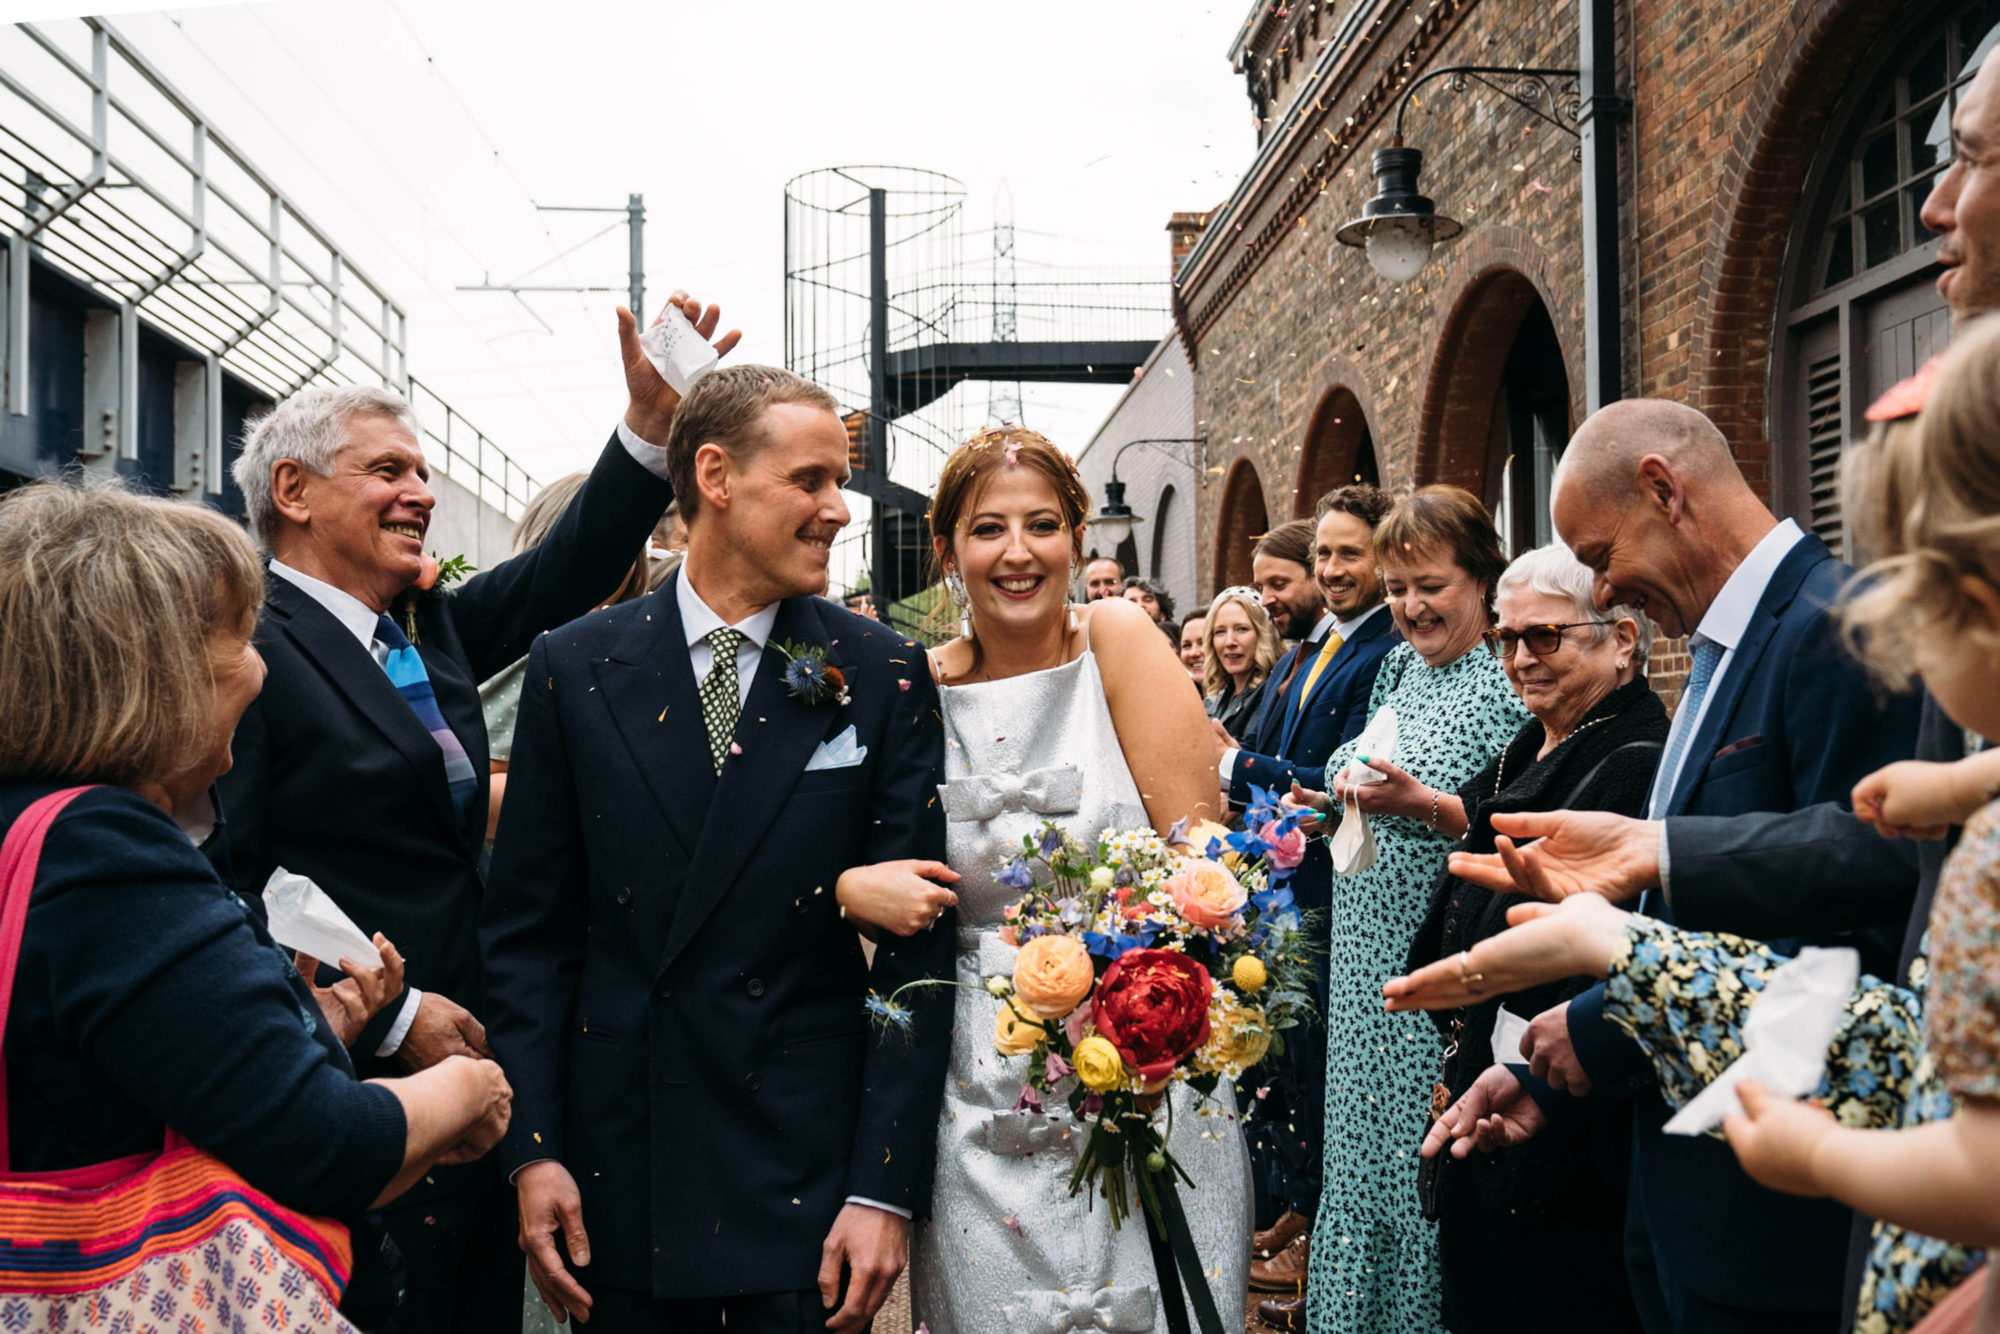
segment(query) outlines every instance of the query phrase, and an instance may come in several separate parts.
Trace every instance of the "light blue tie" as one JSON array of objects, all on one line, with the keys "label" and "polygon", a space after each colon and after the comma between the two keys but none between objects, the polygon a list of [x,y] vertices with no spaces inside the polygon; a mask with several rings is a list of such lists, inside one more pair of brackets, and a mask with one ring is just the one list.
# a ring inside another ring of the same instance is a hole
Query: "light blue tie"
[{"label": "light blue tie", "polygon": [[1702,703],[1724,650],[1723,644],[1709,639],[1693,648],[1691,669],[1677,709],[1676,725],[1684,718],[1687,725],[1675,727],[1668,749],[1659,769],[1649,815],[1655,819],[1661,818],[1672,802],[1674,792],[1680,784],[1680,764],[1699,722]]}]

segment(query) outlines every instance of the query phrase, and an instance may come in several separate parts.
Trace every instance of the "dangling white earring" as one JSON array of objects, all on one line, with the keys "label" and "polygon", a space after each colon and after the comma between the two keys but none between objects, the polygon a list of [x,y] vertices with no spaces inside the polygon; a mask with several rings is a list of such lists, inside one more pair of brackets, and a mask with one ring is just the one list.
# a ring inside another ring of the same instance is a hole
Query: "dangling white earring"
[{"label": "dangling white earring", "polygon": [[969,641],[974,638],[973,629],[969,611],[969,592],[961,576],[954,570],[947,570],[944,579],[947,594],[960,613],[959,629],[961,638]]},{"label": "dangling white earring", "polygon": [[1068,601],[1068,590],[1074,586],[1075,564],[1073,560],[1067,568],[1064,583],[1067,612],[1067,624],[1069,632],[1073,633],[1077,631],[1079,622],[1076,605],[1073,601]]}]

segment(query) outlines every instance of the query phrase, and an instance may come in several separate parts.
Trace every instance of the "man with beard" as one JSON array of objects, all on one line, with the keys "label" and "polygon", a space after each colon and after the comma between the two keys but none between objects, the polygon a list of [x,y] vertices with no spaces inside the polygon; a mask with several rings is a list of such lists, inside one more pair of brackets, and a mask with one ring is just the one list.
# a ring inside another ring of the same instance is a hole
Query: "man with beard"
[{"label": "man with beard", "polygon": [[1093,601],[1120,596],[1124,575],[1122,564],[1116,559],[1109,557],[1098,557],[1088,562],[1085,572],[1085,600]]},{"label": "man with beard", "polygon": [[[1380,578],[1372,551],[1372,532],[1391,505],[1390,497],[1372,485],[1358,484],[1335,489],[1320,500],[1312,530],[1309,573],[1292,558],[1296,530],[1306,528],[1304,520],[1275,530],[1259,545],[1253,565],[1263,604],[1283,632],[1304,637],[1273,670],[1282,688],[1271,693],[1245,748],[1217,729],[1219,768],[1233,805],[1248,806],[1253,786],[1288,792],[1295,777],[1307,786],[1320,786],[1329,755],[1363,728],[1380,662],[1400,638],[1384,606]],[[1268,1067],[1270,1092],[1260,1100],[1246,1090],[1242,1099],[1252,1156],[1259,1230],[1251,1272],[1252,1287],[1285,1296],[1259,1304],[1264,1321],[1280,1329],[1303,1329],[1305,1259],[1320,1190],[1325,1084],[1323,1030],[1307,1024],[1291,1031],[1285,1052]],[[1315,839],[1291,881],[1296,903],[1307,914],[1330,903],[1331,869],[1326,843]],[[1325,953],[1320,951],[1319,1000],[1325,1000]]]}]

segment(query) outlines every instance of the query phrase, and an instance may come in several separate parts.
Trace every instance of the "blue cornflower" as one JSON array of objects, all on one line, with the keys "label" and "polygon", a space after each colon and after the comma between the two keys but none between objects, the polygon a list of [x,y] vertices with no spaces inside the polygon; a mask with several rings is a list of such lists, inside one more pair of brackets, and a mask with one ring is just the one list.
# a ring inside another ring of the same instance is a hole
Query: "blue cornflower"
[{"label": "blue cornflower", "polygon": [[999,883],[1015,890],[1025,891],[1033,887],[1033,877],[1024,859],[1016,856],[1007,867],[996,873],[995,878]]},{"label": "blue cornflower", "polygon": [[1051,858],[1063,847],[1063,836],[1061,830],[1053,824],[1046,824],[1041,832],[1037,846],[1042,857],[1046,859]]},{"label": "blue cornflower", "polygon": [[914,1016],[909,1009],[871,989],[864,1000],[864,1006],[874,1022],[885,1029],[893,1029],[908,1036],[913,1026]]}]

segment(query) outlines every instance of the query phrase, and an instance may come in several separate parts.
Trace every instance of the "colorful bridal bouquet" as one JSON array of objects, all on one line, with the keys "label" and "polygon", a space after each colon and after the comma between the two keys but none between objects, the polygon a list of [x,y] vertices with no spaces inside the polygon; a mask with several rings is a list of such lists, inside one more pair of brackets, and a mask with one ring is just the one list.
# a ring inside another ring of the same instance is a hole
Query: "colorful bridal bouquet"
[{"label": "colorful bridal bouquet", "polygon": [[[1023,840],[1022,851],[998,877],[1022,896],[1004,911],[1003,942],[1019,946],[1012,975],[987,978],[985,988],[1001,1001],[993,1043],[1001,1056],[1024,1058],[1020,1108],[1039,1112],[1045,1098],[1061,1098],[1089,1132],[1071,1181],[1072,1194],[1090,1185],[1105,1197],[1115,1226],[1123,1224],[1135,1190],[1156,1230],[1179,1211],[1173,1178],[1193,1184],[1168,1151],[1173,1107],[1163,1093],[1178,1081],[1206,1096],[1283,1046],[1283,1032],[1311,1018],[1311,964],[1303,923],[1285,882],[1305,855],[1301,813],[1284,811],[1275,793],[1258,789],[1240,833],[1216,824],[1177,824],[1165,838],[1150,828],[1111,831],[1087,847],[1052,822]],[[894,998],[870,997],[870,1008],[884,1027],[907,1028],[910,1013]]]}]

